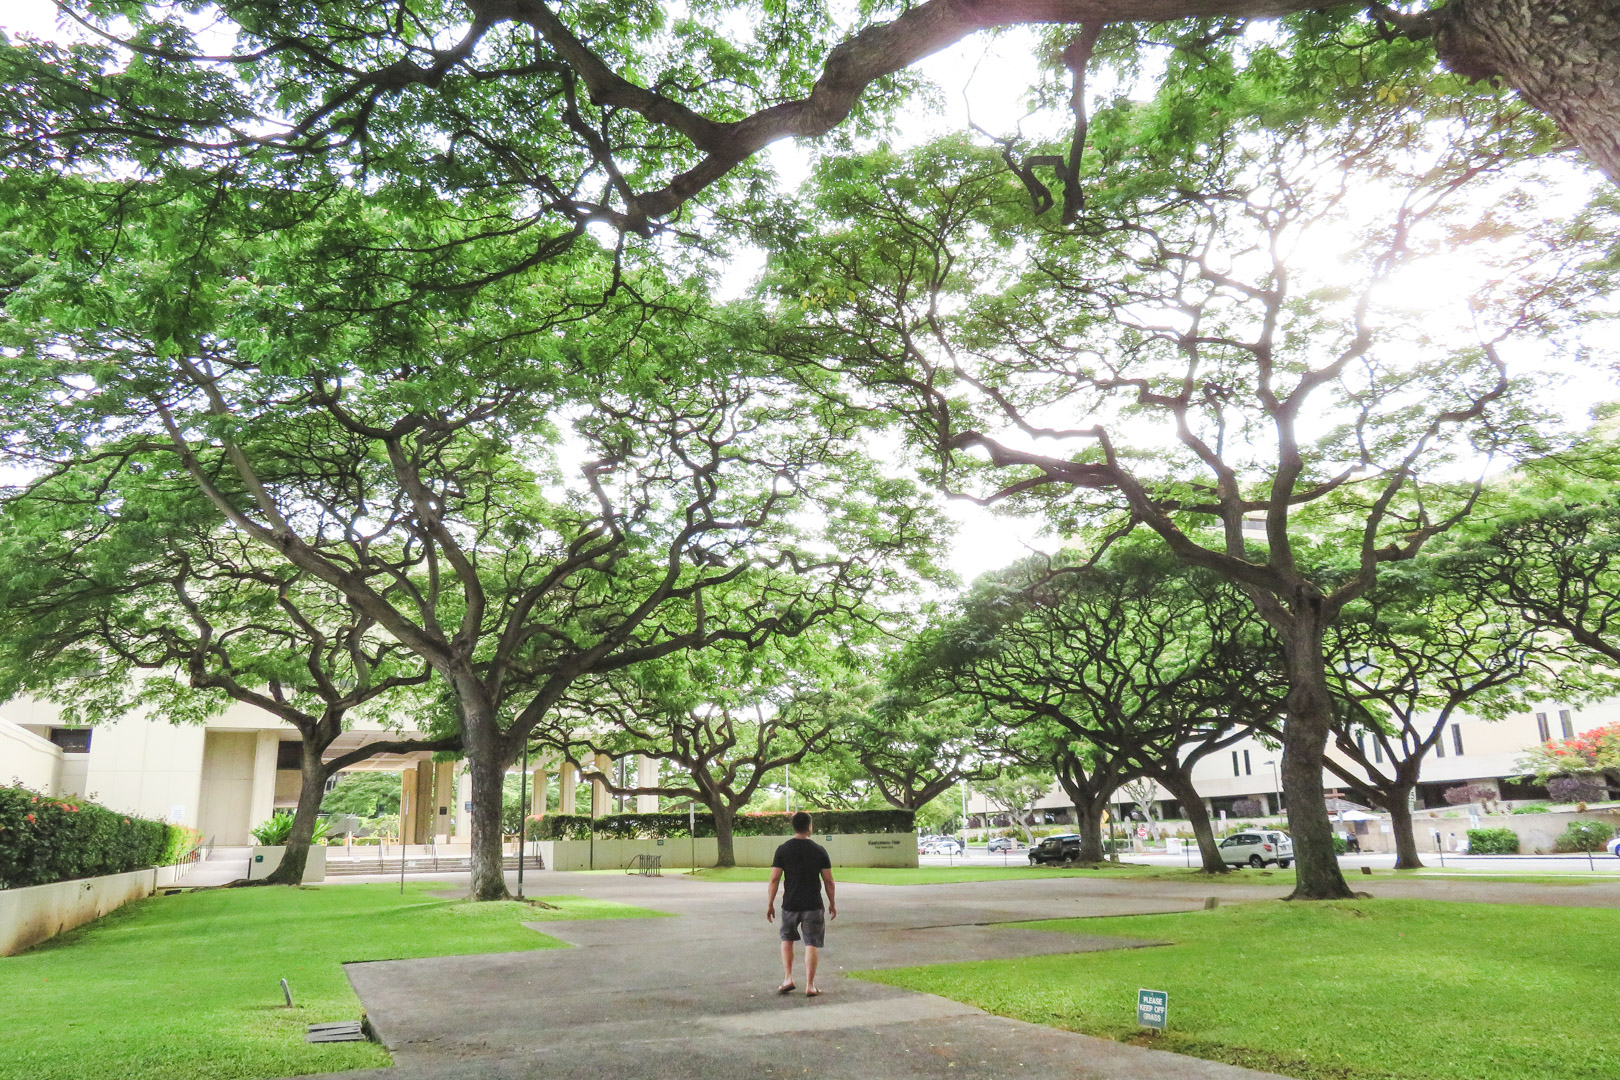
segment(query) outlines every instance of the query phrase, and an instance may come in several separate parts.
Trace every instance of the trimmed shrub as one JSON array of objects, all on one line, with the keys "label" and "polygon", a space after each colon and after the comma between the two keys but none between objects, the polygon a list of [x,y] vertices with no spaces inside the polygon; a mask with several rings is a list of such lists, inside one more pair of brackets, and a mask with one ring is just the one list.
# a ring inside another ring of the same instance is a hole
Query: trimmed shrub
[{"label": "trimmed shrub", "polygon": [[1603,801],[1607,796],[1607,787],[1601,780],[1590,775],[1556,777],[1548,781],[1547,786],[1549,797],[1556,803],[1596,802]]},{"label": "trimmed shrub", "polygon": [[1463,805],[1477,802],[1482,803],[1494,800],[1498,797],[1497,791],[1486,785],[1460,785],[1446,789],[1442,796],[1449,805]]},{"label": "trimmed shrub", "polygon": [[171,827],[165,823],[125,815],[74,797],[58,798],[41,795],[20,786],[0,787],[0,888],[16,888],[126,872],[161,865],[168,851]]},{"label": "trimmed shrub", "polygon": [[1590,821],[1581,822],[1577,821],[1570,824],[1562,835],[1555,840],[1554,850],[1561,853],[1574,852],[1592,852],[1604,850],[1607,842],[1615,836],[1615,828],[1606,822]]},{"label": "trimmed shrub", "polygon": [[[656,813],[652,814],[612,814],[594,820],[586,815],[550,814],[534,825],[533,838],[541,840],[582,840],[594,835],[604,838],[671,838],[692,836],[687,813]],[[846,834],[904,832],[915,831],[913,811],[897,810],[865,810],[861,811],[812,811],[814,830],[818,833]],[[733,836],[792,835],[791,815],[779,812],[736,815],[733,827]],[[695,836],[699,838],[715,837],[714,816],[706,811],[695,814]]]},{"label": "trimmed shrub", "polygon": [[1343,855],[1348,853],[1348,841],[1342,833],[1335,831],[1332,836],[1334,850],[1336,855]]},{"label": "trimmed shrub", "polygon": [[1505,828],[1493,828],[1489,829],[1472,829],[1467,831],[1468,854],[1518,854],[1520,842],[1518,836],[1513,830]]},{"label": "trimmed shrub", "polygon": [[1264,805],[1257,800],[1247,799],[1236,799],[1232,804],[1231,812],[1234,817],[1243,818],[1260,817],[1264,812]]},{"label": "trimmed shrub", "polygon": [[1527,805],[1516,807],[1510,812],[1514,815],[1546,813],[1550,810],[1550,805],[1546,803],[1533,803]]}]

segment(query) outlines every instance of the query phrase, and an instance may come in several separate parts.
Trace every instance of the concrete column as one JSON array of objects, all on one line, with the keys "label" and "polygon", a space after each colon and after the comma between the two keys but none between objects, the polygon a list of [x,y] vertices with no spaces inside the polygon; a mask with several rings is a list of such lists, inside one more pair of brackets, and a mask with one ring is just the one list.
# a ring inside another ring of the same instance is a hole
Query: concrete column
[{"label": "concrete column", "polygon": [[533,769],[530,799],[531,806],[530,815],[536,819],[543,819],[546,812],[548,793],[548,782],[550,767],[550,760],[542,758],[542,763]]},{"label": "concrete column", "polygon": [[415,829],[416,787],[415,765],[410,765],[401,771],[401,801],[400,816],[401,842],[406,844],[415,843]]},{"label": "concrete column", "polygon": [[[657,760],[641,754],[638,758],[638,770],[637,787],[649,787],[657,785],[659,769]],[[645,794],[636,796],[636,813],[658,813],[658,796]]]},{"label": "concrete column", "polygon": [[[591,788],[591,818],[600,818],[610,812],[610,797],[604,784],[598,780],[593,780]],[[603,775],[610,775],[613,765],[612,759],[604,754],[597,754],[595,760],[595,770]]]},{"label": "concrete column", "polygon": [[578,780],[578,773],[576,768],[571,762],[563,761],[559,767],[559,813],[563,815],[572,815],[576,813],[576,791]]},{"label": "concrete column", "polygon": [[274,730],[261,730],[256,733],[248,825],[249,830],[268,820],[273,815],[277,756],[280,742],[279,733]]},{"label": "concrete column", "polygon": [[420,761],[416,768],[416,796],[413,802],[415,810],[415,821],[414,834],[417,838],[414,842],[421,844],[428,844],[433,838],[434,796],[433,792],[434,770],[432,761]]},{"label": "concrete column", "polygon": [[464,765],[458,768],[456,801],[452,811],[455,821],[454,837],[458,843],[470,842],[470,814],[467,808],[471,801],[471,777]]},{"label": "concrete column", "polygon": [[449,843],[451,833],[450,822],[455,807],[454,761],[443,761],[434,764],[434,799],[432,831],[437,843]]}]

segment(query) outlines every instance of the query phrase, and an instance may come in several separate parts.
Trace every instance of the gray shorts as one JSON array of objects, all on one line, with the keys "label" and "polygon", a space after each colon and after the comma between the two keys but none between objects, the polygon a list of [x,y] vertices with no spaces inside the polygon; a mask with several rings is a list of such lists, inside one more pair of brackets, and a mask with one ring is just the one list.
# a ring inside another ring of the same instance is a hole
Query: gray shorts
[{"label": "gray shorts", "polygon": [[783,909],[781,913],[781,918],[779,935],[782,941],[791,942],[802,939],[807,947],[822,948],[824,944],[825,924],[825,909],[815,909],[803,911],[792,911]]}]

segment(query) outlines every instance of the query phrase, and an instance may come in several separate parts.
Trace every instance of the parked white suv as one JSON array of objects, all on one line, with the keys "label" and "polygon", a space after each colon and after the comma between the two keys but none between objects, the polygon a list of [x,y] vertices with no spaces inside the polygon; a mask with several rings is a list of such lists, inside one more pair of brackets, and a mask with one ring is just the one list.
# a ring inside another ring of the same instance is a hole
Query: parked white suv
[{"label": "parked white suv", "polygon": [[1271,862],[1283,869],[1290,867],[1293,857],[1292,839],[1280,831],[1264,830],[1239,832],[1228,837],[1220,844],[1221,859],[1228,865],[1261,868]]}]

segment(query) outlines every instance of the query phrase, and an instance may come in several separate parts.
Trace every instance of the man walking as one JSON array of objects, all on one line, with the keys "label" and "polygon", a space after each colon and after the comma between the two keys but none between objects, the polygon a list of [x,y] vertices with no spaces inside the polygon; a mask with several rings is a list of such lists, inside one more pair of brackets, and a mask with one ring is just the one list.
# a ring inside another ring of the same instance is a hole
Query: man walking
[{"label": "man walking", "polygon": [[[777,891],[784,878],[780,932],[784,979],[777,992],[785,994],[797,989],[793,977],[794,943],[802,938],[805,945],[806,969],[806,997],[819,996],[821,992],[816,986],[818,954],[824,943],[825,920],[836,918],[833,882],[827,850],[810,839],[811,819],[808,813],[801,811],[793,815],[794,837],[780,845],[774,855],[768,890],[767,921],[774,920]],[[821,892],[823,882],[826,889],[826,908],[824,913]]]}]

